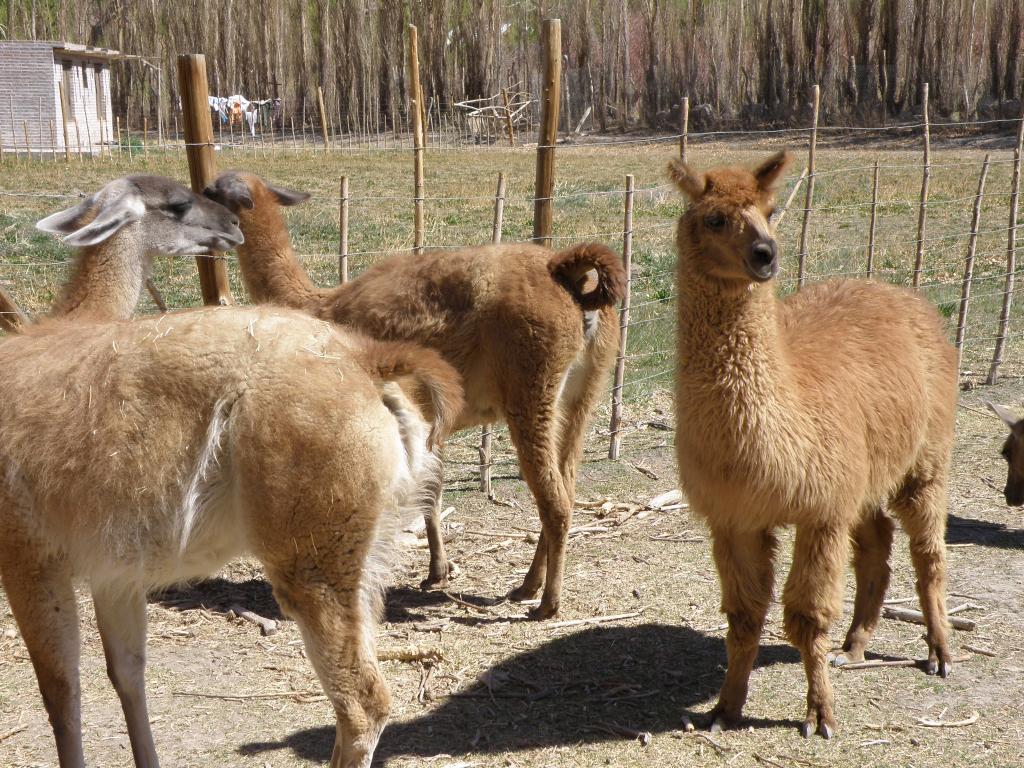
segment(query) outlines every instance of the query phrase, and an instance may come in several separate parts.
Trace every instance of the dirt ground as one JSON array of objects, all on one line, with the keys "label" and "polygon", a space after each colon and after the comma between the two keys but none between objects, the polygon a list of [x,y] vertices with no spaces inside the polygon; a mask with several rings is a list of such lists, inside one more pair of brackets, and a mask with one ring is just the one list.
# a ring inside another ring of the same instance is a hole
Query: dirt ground
[{"label": "dirt ground", "polygon": [[[528,565],[538,524],[528,492],[510,463],[498,464],[495,504],[477,491],[470,434],[451,450],[447,501],[456,509],[446,520],[451,554],[462,570],[451,591],[462,603],[417,588],[426,568],[426,548],[412,545],[390,593],[379,639],[380,649],[414,646],[440,651],[444,659],[436,663],[388,661],[381,665],[393,692],[393,717],[378,747],[376,765],[485,766],[707,765],[746,766],[1014,766],[1024,762],[1024,522],[1021,511],[1005,508],[1000,492],[1006,471],[999,453],[1004,427],[979,404],[982,396],[1021,406],[1024,390],[1018,379],[997,387],[965,393],[960,411],[948,530],[950,605],[978,624],[973,632],[954,632],[954,653],[971,656],[944,682],[911,667],[831,672],[841,729],[833,742],[798,737],[806,681],[797,654],[781,636],[780,609],[772,607],[741,730],[714,735],[683,732],[684,716],[703,726],[725,668],[724,619],[718,611],[718,587],[704,529],[685,509],[655,511],[616,506],[604,512],[588,500],[641,504],[674,486],[671,434],[656,401],[630,425],[620,462],[606,460],[606,442],[595,429],[580,476],[579,533],[572,537],[561,620],[627,615],[621,619],[567,627],[525,621],[523,606],[492,601],[518,583]],[[334,735],[333,716],[305,657],[296,627],[285,619],[277,633],[263,638],[255,626],[226,616],[234,603],[281,622],[281,617],[257,564],[239,560],[211,580],[151,598],[148,678],[149,704],[159,752],[165,766],[305,766],[329,760]],[[27,656],[4,598],[0,594],[0,766],[56,766],[52,737]],[[131,766],[128,738],[116,697],[107,682],[91,603],[85,590],[81,594],[83,713],[87,757],[94,766]],[[874,659],[922,658],[921,627],[884,619],[871,648]],[[914,607],[913,578],[902,533],[896,542],[890,599]],[[958,727],[928,727],[920,721],[968,722]],[[500,438],[498,458],[509,458],[507,438]],[[841,641],[848,616],[832,632]]]}]

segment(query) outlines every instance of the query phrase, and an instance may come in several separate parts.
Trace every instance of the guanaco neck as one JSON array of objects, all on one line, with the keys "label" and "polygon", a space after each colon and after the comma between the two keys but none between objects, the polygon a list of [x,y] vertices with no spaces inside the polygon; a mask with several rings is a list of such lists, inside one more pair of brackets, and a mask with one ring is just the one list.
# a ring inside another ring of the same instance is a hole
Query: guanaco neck
[{"label": "guanaco neck", "polygon": [[698,254],[679,249],[677,395],[678,418],[682,426],[690,419],[717,424],[719,441],[729,442],[735,447],[776,442],[799,431],[795,424],[787,423],[800,412],[793,387],[793,377],[780,328],[780,306],[773,282],[743,286],[730,285],[702,273],[695,266]]},{"label": "guanaco neck", "polygon": [[243,282],[253,301],[260,303],[273,303],[284,306],[311,311],[319,307],[325,300],[326,292],[314,285],[299,261],[290,242],[284,219],[276,202],[266,201],[257,204],[253,209],[239,211],[240,224],[245,240],[237,249]]},{"label": "guanaco neck", "polygon": [[70,319],[109,320],[127,319],[131,317],[140,299],[150,265],[149,258],[141,241],[141,235],[137,226],[128,225],[100,244],[80,248],[69,279],[51,310],[51,315]]}]

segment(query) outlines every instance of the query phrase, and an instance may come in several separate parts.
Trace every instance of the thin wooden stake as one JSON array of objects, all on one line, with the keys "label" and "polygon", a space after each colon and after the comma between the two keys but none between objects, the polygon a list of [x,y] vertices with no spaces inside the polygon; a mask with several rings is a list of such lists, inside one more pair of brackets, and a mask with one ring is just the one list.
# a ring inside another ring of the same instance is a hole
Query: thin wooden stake
[{"label": "thin wooden stake", "polygon": [[147,141],[148,129],[148,116],[143,115],[143,128],[142,137],[143,153],[144,157],[148,158],[148,145]]},{"label": "thin wooden stake", "polygon": [[876,158],[873,169],[872,196],[869,231],[869,239],[866,270],[866,278],[873,278],[876,234],[876,221],[879,175],[879,163]]},{"label": "thin wooden stake", "polygon": [[815,182],[815,165],[816,143],[820,101],[820,86],[816,83],[813,88],[813,119],[809,147],[808,174],[799,249],[798,266],[798,289],[803,286],[805,281],[807,250],[807,238],[812,208]]},{"label": "thin wooden stake", "polygon": [[0,285],[0,328],[10,332],[16,332],[20,327],[28,324],[28,317],[20,308],[9,294]]},{"label": "thin wooden stake", "polygon": [[681,118],[680,151],[680,159],[686,163],[688,144],[688,128],[689,106],[689,97],[685,96],[682,100]]},{"label": "thin wooden stake", "polygon": [[926,230],[926,215],[930,178],[930,136],[929,113],[929,84],[924,82],[923,88],[924,143],[923,171],[918,222],[917,241],[913,279],[913,287],[917,290],[920,286],[924,255],[924,242]]},{"label": "thin wooden stake", "polygon": [[26,160],[31,161],[32,156],[30,139],[29,136],[28,121],[24,119],[23,124],[23,131],[25,143],[26,151]]},{"label": "thin wooden stake", "polygon": [[409,38],[408,67],[409,108],[413,123],[414,160],[414,253],[422,253],[424,240],[424,139],[422,97],[418,56],[418,35],[416,26],[408,25]]},{"label": "thin wooden stake", "polygon": [[59,100],[61,112],[61,120],[63,131],[65,158],[66,163],[70,165],[71,157],[69,143],[69,138],[67,126],[67,102],[63,79],[58,83],[59,91]]},{"label": "thin wooden stake", "polygon": [[51,147],[51,160],[56,161],[57,157],[56,142],[56,137],[54,121],[52,119],[49,121],[50,125]]},{"label": "thin wooden stake", "polygon": [[982,203],[985,185],[989,169],[990,156],[986,153],[979,180],[978,189],[974,204],[970,236],[965,261],[965,265],[956,334],[957,362],[958,373],[962,369],[963,349],[969,305],[970,295],[972,287],[975,252],[980,221]]},{"label": "thin wooden stake", "polygon": [[555,169],[555,148],[558,136],[561,72],[561,40],[560,19],[545,19],[542,24],[541,43],[544,66],[541,101],[542,116],[538,139],[534,200],[533,241],[550,247],[553,224],[553,196]]},{"label": "thin wooden stake", "polygon": [[[492,453],[491,449],[492,435],[492,424],[486,424],[482,427],[481,442],[479,450],[480,468],[480,490],[486,494],[489,499],[493,498],[492,481]],[[506,187],[504,173],[499,171],[492,229],[492,244],[499,244],[502,238],[503,220]]]},{"label": "thin wooden stake", "polygon": [[324,105],[323,91],[321,86],[318,86],[317,93],[321,127],[324,143],[324,151],[327,152],[330,148],[330,140],[327,128],[327,118]]},{"label": "thin wooden stake", "polygon": [[[192,190],[201,194],[208,184],[213,182],[217,174],[213,145],[213,134],[209,115],[208,86],[205,56],[201,54],[178,55],[177,64],[185,133],[186,150]],[[205,304],[214,305],[232,303],[226,265],[222,256],[217,255],[212,257],[196,256],[202,296]]]},{"label": "thin wooden stake", "polygon": [[348,252],[349,244],[349,180],[347,176],[342,176],[340,184],[339,245],[339,279],[342,284],[347,283],[349,279],[349,256]]},{"label": "thin wooden stake", "polygon": [[509,144],[510,148],[515,146],[514,130],[513,125],[512,116],[510,108],[510,102],[507,88],[502,88],[502,96],[505,109]]},{"label": "thin wooden stake", "polygon": [[1004,293],[999,325],[991,367],[985,384],[995,384],[998,380],[999,370],[1004,352],[1013,298],[1016,267],[1016,233],[1018,225],[1017,221],[1021,175],[1022,154],[1024,154],[1024,113],[1022,113],[1017,138],[1017,144],[1014,151],[1014,166],[1011,192],[1006,264],[1006,272]]},{"label": "thin wooden stake", "polygon": [[615,370],[612,394],[612,411],[609,429],[610,437],[609,458],[615,460],[619,458],[621,438],[622,394],[625,365],[629,321],[633,220],[634,184],[634,176],[630,173],[626,178],[623,241],[623,261],[627,279],[620,312],[620,332],[619,347]]},{"label": "thin wooden stake", "polygon": [[74,121],[75,128],[76,142],[77,153],[78,157],[79,163],[83,163],[83,157],[81,137],[79,124],[76,117]]},{"label": "thin wooden stake", "polygon": [[790,192],[781,210],[775,218],[773,225],[774,230],[778,230],[786,216],[794,198],[807,177],[808,173],[807,167],[805,167]]}]

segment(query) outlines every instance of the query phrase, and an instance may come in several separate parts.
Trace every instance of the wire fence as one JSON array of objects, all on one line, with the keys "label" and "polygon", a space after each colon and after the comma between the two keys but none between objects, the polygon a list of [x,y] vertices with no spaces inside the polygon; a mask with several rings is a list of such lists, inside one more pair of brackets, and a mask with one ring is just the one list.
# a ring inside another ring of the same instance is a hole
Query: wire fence
[{"label": "wire fence", "polygon": [[[798,155],[816,132],[911,138],[919,143],[877,149],[860,146],[819,152],[818,165],[801,177],[795,172],[779,192],[778,237],[785,255],[778,288],[783,296],[799,289],[799,273],[809,282],[867,276],[906,286],[914,285],[937,306],[960,349],[963,386],[978,386],[1008,377],[1024,377],[1024,317],[1014,243],[1022,226],[1013,211],[1019,184],[1019,149],[1009,141],[997,142],[986,158],[968,142],[943,152],[938,162],[903,162],[921,149],[922,129],[956,131],[969,137],[987,130],[1018,127],[1018,120],[942,123],[914,122],[882,127],[818,126],[760,131],[721,131],[558,144],[559,162],[569,169],[551,196],[536,197],[527,170],[536,144],[511,147],[495,132],[486,143],[438,110],[425,147],[453,178],[450,195],[439,178],[437,192],[419,197],[426,206],[426,250],[489,243],[496,199],[493,181],[460,156],[446,161],[444,150],[468,150],[478,159],[495,150],[486,165],[505,168],[503,243],[529,240],[534,202],[548,199],[555,205],[554,245],[593,240],[631,249],[630,302],[621,357],[622,377],[599,409],[586,449],[596,456],[618,442],[626,459],[671,446],[671,383],[675,365],[676,294],[673,237],[681,199],[660,173],[670,153],[651,158],[642,146],[676,147],[685,138],[691,158],[703,167],[725,160],[746,162],[767,150],[797,146],[796,167],[813,164]],[[304,129],[301,133],[265,134],[245,143],[231,136],[218,144],[224,164],[248,164],[266,176],[326,173],[320,158],[363,158],[363,170],[345,197],[326,193],[289,212],[289,222],[299,255],[316,283],[336,283],[342,258],[355,275],[387,254],[411,251],[413,195],[395,193],[412,179],[397,152],[413,153],[412,133],[392,131],[375,134],[328,132],[326,139]],[[75,190],[76,168],[164,170],[184,161],[184,142],[166,139],[137,147],[122,140],[98,153],[73,158],[62,189],[40,189],[29,180],[41,156],[5,147],[3,186],[0,190],[0,284],[33,312],[42,312],[53,299],[73,262],[64,248],[30,231],[35,219],[80,200],[88,190]],[[506,433],[494,431],[494,454],[482,458],[478,436],[462,433],[451,441],[449,462],[455,467],[454,482],[474,484],[478,474],[516,463]],[[173,309],[200,303],[192,259],[167,259],[155,264],[153,279]],[[235,260],[226,256],[234,296],[245,297]],[[634,171],[648,181],[627,190],[625,175]],[[333,179],[308,178],[322,190],[338,189]],[[930,175],[930,191],[917,192],[924,173]],[[802,195],[812,179],[817,182],[811,200]],[[348,211],[344,233],[338,225],[341,207]],[[590,166],[607,162],[609,170],[598,175]],[[140,311],[156,311],[156,304],[146,298]],[[627,226],[622,217],[627,205],[633,214]],[[802,242],[803,219],[808,219],[807,242]],[[915,250],[923,250],[923,263],[915,265]],[[983,166],[989,177],[979,188]]]}]

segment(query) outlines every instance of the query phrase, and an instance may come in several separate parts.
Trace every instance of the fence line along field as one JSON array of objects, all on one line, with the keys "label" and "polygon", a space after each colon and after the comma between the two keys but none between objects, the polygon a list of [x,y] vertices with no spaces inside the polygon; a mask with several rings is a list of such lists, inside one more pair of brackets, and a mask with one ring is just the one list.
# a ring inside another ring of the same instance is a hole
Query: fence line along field
[{"label": "fence line along field", "polygon": [[[1013,765],[1024,757],[1019,705],[1024,698],[1024,573],[1022,520],[1001,503],[1003,425],[981,407],[983,397],[1018,407],[1024,402],[1024,307],[1019,289],[1003,302],[1018,268],[1007,262],[1015,139],[978,133],[989,126],[932,126],[925,230],[921,235],[922,125],[853,132],[819,128],[815,153],[813,200],[805,196],[809,130],[689,136],[686,159],[698,168],[727,163],[752,164],[783,147],[796,153],[793,166],[778,195],[783,291],[796,290],[803,214],[808,213],[804,269],[808,281],[865,274],[869,264],[875,278],[911,286],[920,243],[919,286],[946,317],[950,340],[958,337],[967,253],[973,242],[968,311],[962,325],[961,402],[950,504],[950,606],[977,626],[953,637],[953,652],[971,657],[945,682],[896,665],[831,673],[842,727],[834,743],[802,742],[786,717],[799,709],[804,680],[797,656],[781,636],[780,611],[773,609],[746,711],[754,729],[709,736],[684,730],[686,717],[700,724],[720,685],[725,661],[724,630],[706,532],[679,500],[656,500],[674,487],[671,390],[675,343],[674,225],[684,203],[665,178],[666,163],[679,152],[677,136],[558,145],[553,200],[553,245],[595,240],[622,249],[627,175],[632,175],[631,300],[623,382],[620,461],[607,461],[611,391],[590,429],[565,577],[565,625],[521,623],[521,606],[490,601],[521,581],[536,539],[536,515],[503,430],[494,432],[492,500],[479,492],[479,433],[458,434],[448,451],[446,533],[452,558],[465,570],[448,595],[416,590],[427,550],[413,546],[389,599],[379,646],[409,650],[383,667],[394,694],[393,717],[377,752],[380,765],[785,765]],[[152,596],[148,692],[158,747],[167,764],[305,766],[329,758],[334,726],[291,621],[266,638],[227,612],[236,605],[277,621],[282,619],[256,564],[238,560],[213,580]],[[292,144],[222,146],[220,168],[242,167],[280,185],[313,193],[312,200],[287,210],[290,235],[315,283],[339,282],[340,178],[347,177],[347,264],[353,278],[386,253],[414,248],[413,148],[333,141],[330,151]],[[7,156],[0,168],[0,286],[31,316],[46,312],[68,271],[71,251],[33,224],[119,175],[150,172],[187,180],[183,145],[173,143],[136,153],[57,163]],[[504,178],[502,242],[528,240],[533,233],[535,147],[475,146],[426,141],[423,244],[428,248],[491,242],[499,172]],[[52,742],[29,665],[4,598],[0,602],[0,765],[53,765]],[[107,688],[88,597],[83,591],[83,686],[87,752],[97,764],[129,765],[131,758],[114,694]],[[158,260],[152,279],[168,308],[201,304],[194,259]],[[870,650],[889,660],[921,658],[924,647],[915,626],[885,619]],[[903,545],[896,543],[890,600],[913,603],[913,576]],[[230,253],[226,261],[236,302],[248,302]],[[998,337],[1005,339],[995,384],[988,386]],[[140,312],[159,311],[148,296]]]}]

